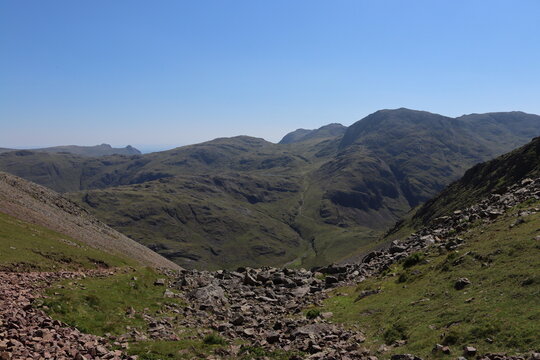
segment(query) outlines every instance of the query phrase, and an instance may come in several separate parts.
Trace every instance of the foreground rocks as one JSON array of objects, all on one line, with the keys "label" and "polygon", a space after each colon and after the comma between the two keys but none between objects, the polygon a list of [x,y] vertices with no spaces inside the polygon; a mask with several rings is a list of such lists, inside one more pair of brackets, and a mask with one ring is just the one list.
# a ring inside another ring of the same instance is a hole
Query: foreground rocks
[{"label": "foreground rocks", "polygon": [[[91,359],[137,359],[126,355],[119,351],[111,350],[106,339],[91,335],[85,334],[58,321],[52,319],[41,310],[35,308],[31,305],[42,290],[58,280],[78,278],[85,275],[81,273],[64,272],[60,273],[10,273],[0,272],[0,360],[17,359],[74,359],[78,360]],[[105,276],[105,273],[93,272],[90,275]]]}]

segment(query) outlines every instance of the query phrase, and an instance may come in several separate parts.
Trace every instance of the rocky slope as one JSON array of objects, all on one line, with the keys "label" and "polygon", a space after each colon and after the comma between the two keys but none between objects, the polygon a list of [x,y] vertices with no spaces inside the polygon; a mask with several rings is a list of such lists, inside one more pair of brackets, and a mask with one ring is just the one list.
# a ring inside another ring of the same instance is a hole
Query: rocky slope
[{"label": "rocky slope", "polygon": [[51,190],[6,173],[0,173],[0,212],[4,213],[29,223],[36,224],[68,236],[94,248],[133,259],[143,264],[155,267],[164,267],[176,269],[179,267],[147,248],[119,233],[98,220],[74,203]]},{"label": "rocky slope", "polygon": [[[325,264],[348,255],[367,251],[383,231],[412,208],[429,199],[475,164],[492,158],[530,140],[529,136],[540,133],[540,117],[521,113],[502,113],[466,116],[454,119],[426,112],[399,109],[379,111],[350,126],[342,137],[330,131],[322,138],[315,137],[286,144],[273,144],[260,139],[245,137],[221,139],[153,154],[99,158],[84,158],[73,155],[33,153],[0,153],[0,168],[62,192],[73,192],[69,196],[113,227],[187,267],[210,268],[233,268],[240,265],[259,265],[292,264],[307,266]],[[324,127],[316,131],[325,134]],[[528,131],[515,130],[520,127]]]},{"label": "rocky slope", "polygon": [[84,273],[71,273],[67,272],[57,273],[6,273],[0,272],[0,359],[4,360],[17,359],[71,359],[79,360],[90,359],[136,359],[136,357],[129,357],[119,350],[113,350],[111,345],[106,339],[84,333],[48,316],[43,310],[37,309],[32,304],[39,299],[39,293],[45,288],[62,279],[76,279],[89,274],[96,276],[110,275],[110,272],[88,272]]}]

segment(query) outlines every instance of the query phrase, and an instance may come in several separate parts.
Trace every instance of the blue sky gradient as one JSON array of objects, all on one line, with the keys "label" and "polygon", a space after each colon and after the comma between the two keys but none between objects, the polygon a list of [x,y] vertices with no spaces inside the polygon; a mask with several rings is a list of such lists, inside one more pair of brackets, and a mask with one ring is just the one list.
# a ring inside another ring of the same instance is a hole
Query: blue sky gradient
[{"label": "blue sky gradient", "polygon": [[425,1],[380,0],[364,1],[274,0],[270,1],[240,0],[155,1],[121,0],[0,0],[0,147],[14,147],[105,143],[163,148],[205,141],[216,137],[246,134],[277,142],[286,132],[299,128],[315,128],[334,121],[348,125],[378,109],[405,107],[430,111],[452,116],[476,112],[520,110],[540,114],[540,0],[496,1],[469,0]]}]

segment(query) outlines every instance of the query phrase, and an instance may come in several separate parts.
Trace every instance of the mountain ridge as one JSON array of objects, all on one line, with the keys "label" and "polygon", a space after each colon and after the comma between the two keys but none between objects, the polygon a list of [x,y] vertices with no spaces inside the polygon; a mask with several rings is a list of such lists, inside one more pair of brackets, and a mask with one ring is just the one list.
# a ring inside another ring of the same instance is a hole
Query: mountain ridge
[{"label": "mountain ridge", "polygon": [[104,144],[92,146],[68,145],[55,146],[51,147],[30,149],[18,149],[0,148],[0,153],[15,151],[46,152],[44,153],[66,153],[88,157],[95,157],[113,155],[140,155],[141,153],[139,150],[129,145],[123,148],[113,148],[110,144]]}]

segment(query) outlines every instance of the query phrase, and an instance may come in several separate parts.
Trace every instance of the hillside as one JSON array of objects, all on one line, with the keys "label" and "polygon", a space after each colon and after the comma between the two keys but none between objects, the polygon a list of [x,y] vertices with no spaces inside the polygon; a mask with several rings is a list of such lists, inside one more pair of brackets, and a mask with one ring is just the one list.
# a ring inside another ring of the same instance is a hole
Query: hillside
[{"label": "hillside", "polygon": [[528,177],[536,177],[540,175],[540,138],[536,138],[528,144],[493,160],[479,164],[468,170],[461,179],[453,183],[438,195],[420,208],[413,217],[413,222],[417,224],[424,224],[437,217],[472,204],[485,196],[502,193],[510,186]]},{"label": "hillside", "polygon": [[[147,245],[183,266],[199,268],[232,268],[243,265],[272,265],[311,266],[324,264],[369,250],[381,233],[410,210],[432,197],[476,163],[488,160],[530,140],[533,135],[540,134],[540,116],[515,112],[464,116],[455,119],[431,113],[404,109],[377,111],[347,128],[335,124],[316,130],[327,135],[295,139],[286,144],[274,144],[261,139],[244,136],[220,139],[152,154],[90,158],[73,155],[30,152],[0,153],[0,169],[63,192],[114,228]],[[334,128],[346,131],[342,137],[326,131]],[[516,131],[514,123],[528,131]]]},{"label": "hillside", "polygon": [[286,135],[280,140],[279,144],[288,144],[302,142],[311,140],[316,139],[321,139],[338,137],[342,136],[345,132],[347,128],[340,124],[335,123],[333,124],[326,125],[314,130],[298,129]]},{"label": "hillside", "polygon": [[[90,253],[100,250],[109,254],[109,257],[118,257],[131,260],[137,263],[157,267],[178,268],[178,266],[160,256],[102,223],[74,203],[46,188],[5,173],[0,173],[0,210],[3,222],[10,225],[3,228],[2,242],[4,247],[9,243],[26,248],[30,251],[34,251],[34,247],[39,248],[43,246],[36,239],[32,241],[32,245],[23,245],[28,239],[28,236],[24,237],[21,228],[26,232],[31,232],[35,229],[47,229],[37,231],[37,233],[45,232],[55,237],[66,236],[85,246]],[[47,252],[52,256],[62,256],[62,252]],[[20,249],[15,251],[15,255],[20,256]],[[69,244],[72,240],[64,240]],[[20,240],[15,240],[21,236]],[[23,244],[18,244],[21,240]]]},{"label": "hillside", "polygon": [[[114,148],[108,144],[100,144],[102,145],[87,146],[68,145],[34,149],[30,150],[34,152],[57,153],[65,153],[88,157],[95,157],[111,155],[137,155],[142,153],[135,148],[129,145],[123,148]],[[0,153],[15,151],[22,151],[17,149],[0,148]]]},{"label": "hillside", "polygon": [[[453,358],[462,354],[467,358],[486,353],[496,354],[479,359],[515,359],[509,355],[527,354],[540,347],[540,310],[537,305],[540,292],[539,261],[540,219],[540,178],[528,178],[516,182],[506,181],[506,189],[497,196],[492,195],[479,199],[471,206],[451,212],[441,212],[444,216],[428,222],[416,232],[401,241],[397,240],[384,250],[368,254],[359,265],[349,265],[340,271],[349,274],[355,272],[365,275],[345,287],[338,287],[323,304],[312,311],[319,313],[333,312],[332,322],[356,327],[366,335],[365,348],[384,358],[410,353],[423,358]],[[493,181],[492,174],[485,173],[486,177],[478,176],[477,181]],[[501,174],[505,169],[505,163],[499,163]],[[365,270],[375,271],[375,277]],[[513,152],[513,159],[519,156]]]}]

